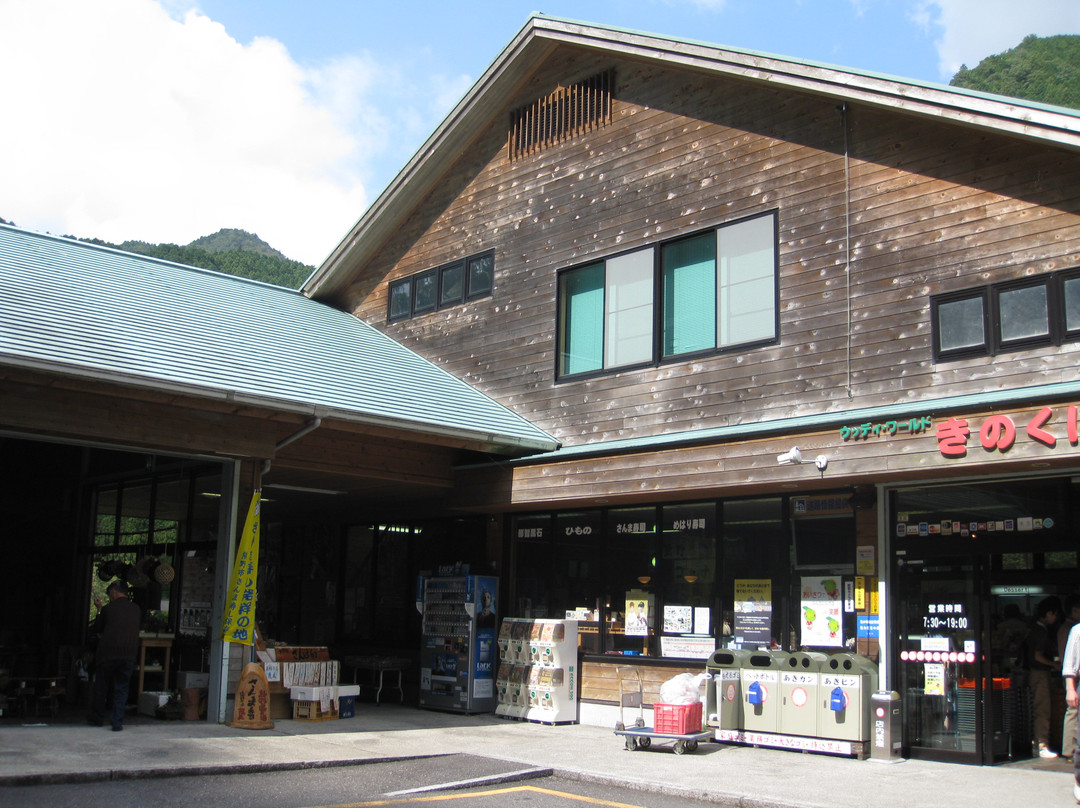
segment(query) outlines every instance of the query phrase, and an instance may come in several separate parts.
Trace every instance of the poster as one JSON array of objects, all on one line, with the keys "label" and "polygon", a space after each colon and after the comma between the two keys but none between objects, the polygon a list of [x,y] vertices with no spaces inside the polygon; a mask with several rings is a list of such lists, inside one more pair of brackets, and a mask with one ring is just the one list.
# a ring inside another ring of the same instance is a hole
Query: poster
[{"label": "poster", "polygon": [[637,590],[631,590],[626,592],[625,626],[625,636],[648,636],[652,609],[652,596],[643,591]]},{"label": "poster", "polygon": [[736,579],[734,583],[734,634],[745,646],[770,646],[772,641],[772,604],[771,579]]},{"label": "poster", "polygon": [[837,576],[812,576],[802,578],[801,591],[802,631],[801,645],[813,647],[835,647],[842,648],[844,643],[842,613],[843,603],[841,599],[841,579]]},{"label": "poster", "polygon": [[663,631],[666,633],[689,633],[693,632],[693,607],[686,605],[664,605]]}]

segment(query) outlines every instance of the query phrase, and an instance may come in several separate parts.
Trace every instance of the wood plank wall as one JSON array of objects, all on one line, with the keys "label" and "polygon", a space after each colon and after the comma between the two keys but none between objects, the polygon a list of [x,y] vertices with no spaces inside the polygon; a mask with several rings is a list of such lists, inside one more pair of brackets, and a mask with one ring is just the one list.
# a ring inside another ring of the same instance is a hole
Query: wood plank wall
[{"label": "wood plank wall", "polygon": [[[1080,264],[1080,157],[1062,150],[858,106],[849,109],[850,223],[845,223],[844,119],[834,101],[624,61],[612,62],[574,52],[557,52],[506,110],[549,91],[552,85],[614,65],[617,74],[613,124],[512,164],[505,155],[505,127],[493,126],[461,158],[378,258],[362,270],[348,295],[354,312],[529,419],[569,445],[714,427],[1074,378],[1078,345],[936,365],[931,361],[930,295]],[[563,383],[555,382],[556,274],[562,268],[774,208],[780,212],[780,344]],[[496,250],[495,290],[492,298],[386,325],[387,282],[487,248]],[[848,225],[853,272],[846,274]]]},{"label": "wood plank wall", "polygon": [[[646,664],[628,664],[625,660],[620,662],[603,662],[586,658],[581,665],[581,701],[619,705],[621,695],[638,692],[639,684],[634,672],[640,674],[643,705],[647,707],[660,701],[660,689],[664,682],[682,673],[699,674],[705,672],[705,663],[691,667],[683,664],[662,665]],[[625,709],[625,716],[628,726],[637,716],[637,708],[629,708]],[[619,667],[623,667],[621,689],[620,688]]]}]

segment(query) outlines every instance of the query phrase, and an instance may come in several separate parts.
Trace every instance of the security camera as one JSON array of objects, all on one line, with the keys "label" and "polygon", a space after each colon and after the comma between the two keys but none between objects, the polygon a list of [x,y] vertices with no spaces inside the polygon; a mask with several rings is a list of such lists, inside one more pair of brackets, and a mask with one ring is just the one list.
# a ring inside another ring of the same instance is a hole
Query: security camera
[{"label": "security camera", "polygon": [[802,456],[800,451],[797,446],[791,449],[787,452],[777,456],[777,460],[778,464],[783,465],[799,464],[802,463]]}]

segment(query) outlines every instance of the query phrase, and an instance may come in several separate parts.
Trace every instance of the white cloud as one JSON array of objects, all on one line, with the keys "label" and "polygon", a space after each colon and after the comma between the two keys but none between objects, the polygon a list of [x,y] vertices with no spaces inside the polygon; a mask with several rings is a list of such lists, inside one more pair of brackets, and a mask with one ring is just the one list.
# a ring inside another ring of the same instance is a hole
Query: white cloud
[{"label": "white cloud", "polygon": [[912,12],[912,19],[941,30],[937,45],[941,80],[948,81],[965,63],[970,69],[987,57],[1007,50],[1019,44],[1024,37],[1030,34],[1041,36],[1064,34],[1080,34],[1080,3],[1075,0],[1028,0],[1022,3],[1015,0],[919,0]]},{"label": "white cloud", "polygon": [[387,121],[362,102],[379,69],[355,56],[312,68],[300,67],[279,42],[263,38],[242,46],[219,24],[192,10],[176,18],[153,0],[0,0],[0,75],[0,103],[8,118],[0,133],[0,216],[32,229],[119,241],[127,239],[183,243],[226,226],[252,231],[290,257],[309,263],[320,262],[361,214],[368,200],[360,178],[363,160],[389,140]]}]

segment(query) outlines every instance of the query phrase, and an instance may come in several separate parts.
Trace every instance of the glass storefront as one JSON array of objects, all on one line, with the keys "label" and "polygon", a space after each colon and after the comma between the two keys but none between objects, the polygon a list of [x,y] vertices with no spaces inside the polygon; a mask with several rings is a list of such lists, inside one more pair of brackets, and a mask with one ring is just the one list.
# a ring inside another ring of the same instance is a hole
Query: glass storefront
[{"label": "glass storefront", "polygon": [[[855,561],[855,523],[850,491],[821,495],[722,500],[517,516],[512,525],[513,595],[518,617],[577,618],[584,653],[695,659],[706,658],[717,646],[850,649],[856,633],[854,607],[840,595],[852,590]],[[836,624],[811,634],[805,626],[807,587],[831,602],[816,625]]]}]

